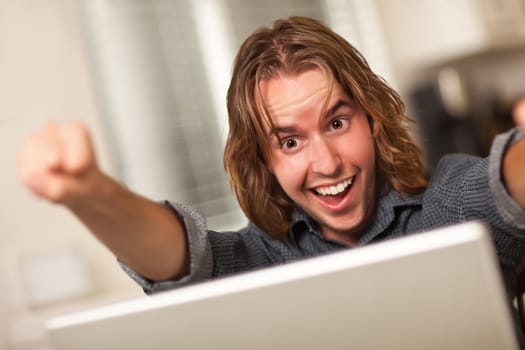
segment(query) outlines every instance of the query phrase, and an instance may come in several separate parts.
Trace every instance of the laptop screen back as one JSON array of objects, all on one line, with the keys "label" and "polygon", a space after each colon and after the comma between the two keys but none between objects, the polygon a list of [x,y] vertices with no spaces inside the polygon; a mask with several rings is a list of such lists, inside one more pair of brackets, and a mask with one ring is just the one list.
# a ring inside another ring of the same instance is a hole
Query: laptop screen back
[{"label": "laptop screen back", "polygon": [[127,349],[401,349],[518,349],[490,236],[482,223],[467,223],[377,244],[182,288],[172,291],[53,318],[47,323],[48,331],[57,350]]}]

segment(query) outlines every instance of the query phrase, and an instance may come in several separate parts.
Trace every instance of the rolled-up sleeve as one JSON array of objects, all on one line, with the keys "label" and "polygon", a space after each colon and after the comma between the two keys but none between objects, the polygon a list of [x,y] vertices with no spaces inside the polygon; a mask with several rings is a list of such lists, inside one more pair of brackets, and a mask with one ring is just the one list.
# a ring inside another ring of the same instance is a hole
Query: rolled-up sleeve
[{"label": "rolled-up sleeve", "polygon": [[125,272],[144,289],[147,294],[173,289],[181,286],[199,282],[210,279],[213,271],[213,262],[212,253],[207,230],[205,218],[190,207],[183,204],[173,203],[164,200],[164,205],[171,209],[174,215],[178,216],[182,221],[184,225],[187,237],[188,249],[190,256],[190,270],[189,274],[177,280],[153,281],[142,276],[125,264],[119,261],[119,263]]}]

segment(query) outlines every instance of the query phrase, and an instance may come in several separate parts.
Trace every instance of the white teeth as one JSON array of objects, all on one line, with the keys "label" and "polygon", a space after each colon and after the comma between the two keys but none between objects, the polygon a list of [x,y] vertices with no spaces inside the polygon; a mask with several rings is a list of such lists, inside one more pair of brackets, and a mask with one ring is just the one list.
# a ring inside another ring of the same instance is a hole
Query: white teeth
[{"label": "white teeth", "polygon": [[324,196],[329,195],[336,195],[343,192],[346,188],[352,184],[353,178],[354,177],[351,178],[346,180],[336,185],[327,187],[321,187],[314,190],[319,194]]}]

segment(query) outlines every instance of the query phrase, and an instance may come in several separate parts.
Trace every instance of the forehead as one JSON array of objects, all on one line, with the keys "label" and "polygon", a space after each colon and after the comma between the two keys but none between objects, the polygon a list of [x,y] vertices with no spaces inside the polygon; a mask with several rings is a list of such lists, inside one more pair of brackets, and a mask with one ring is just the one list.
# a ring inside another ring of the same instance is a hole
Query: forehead
[{"label": "forehead", "polygon": [[273,122],[284,117],[298,116],[304,113],[314,113],[323,114],[335,100],[345,99],[346,95],[342,88],[330,74],[319,68],[315,68],[292,74],[281,74],[275,77],[262,81],[259,86],[259,93],[258,108],[261,113],[262,119],[258,121],[262,122],[264,128],[273,128]]},{"label": "forehead", "polygon": [[320,99],[326,100],[334,86],[333,79],[322,70],[316,68],[297,73],[289,74],[283,73],[273,78],[262,81],[259,86],[264,105],[272,115],[293,106],[298,107]]}]

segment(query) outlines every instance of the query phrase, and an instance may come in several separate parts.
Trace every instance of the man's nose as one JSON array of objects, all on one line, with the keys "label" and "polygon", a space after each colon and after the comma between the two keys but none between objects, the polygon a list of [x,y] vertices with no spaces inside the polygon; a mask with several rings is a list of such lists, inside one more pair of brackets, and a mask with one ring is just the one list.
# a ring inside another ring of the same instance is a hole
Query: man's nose
[{"label": "man's nose", "polygon": [[323,138],[319,138],[319,139],[312,142],[310,150],[311,158],[311,170],[316,173],[321,174],[325,176],[338,176],[342,168],[342,164],[340,156],[335,146],[333,145],[327,140]]}]

